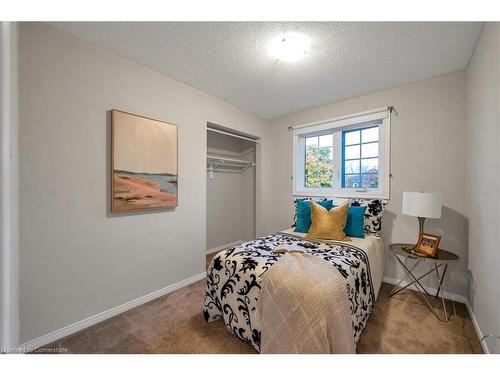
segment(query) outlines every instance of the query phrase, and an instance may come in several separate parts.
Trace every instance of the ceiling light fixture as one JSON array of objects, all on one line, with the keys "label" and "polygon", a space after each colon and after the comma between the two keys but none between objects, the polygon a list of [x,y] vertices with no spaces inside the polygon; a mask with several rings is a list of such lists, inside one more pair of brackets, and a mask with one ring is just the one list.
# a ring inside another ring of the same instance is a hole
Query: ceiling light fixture
[{"label": "ceiling light fixture", "polygon": [[306,35],[299,33],[286,33],[278,36],[272,40],[269,46],[269,50],[272,57],[279,61],[294,62],[302,58],[309,52],[310,46],[310,40]]}]

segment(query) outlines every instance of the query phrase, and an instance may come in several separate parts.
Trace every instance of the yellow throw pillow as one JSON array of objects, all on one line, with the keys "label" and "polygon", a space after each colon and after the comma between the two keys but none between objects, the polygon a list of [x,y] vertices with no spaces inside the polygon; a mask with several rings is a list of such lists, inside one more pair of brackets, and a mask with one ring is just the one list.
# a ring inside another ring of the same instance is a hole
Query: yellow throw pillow
[{"label": "yellow throw pillow", "polygon": [[344,230],[346,224],[348,213],[348,202],[338,207],[335,207],[328,211],[328,210],[315,202],[311,200],[311,219],[312,223],[309,229],[308,236],[320,239],[337,240],[342,241],[346,240],[346,236]]}]

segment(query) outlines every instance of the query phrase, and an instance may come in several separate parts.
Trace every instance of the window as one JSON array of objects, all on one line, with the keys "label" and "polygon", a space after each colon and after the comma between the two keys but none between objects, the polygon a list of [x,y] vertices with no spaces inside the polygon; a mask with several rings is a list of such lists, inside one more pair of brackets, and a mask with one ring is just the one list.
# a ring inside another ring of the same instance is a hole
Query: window
[{"label": "window", "polygon": [[379,126],[376,126],[353,130],[342,131],[342,188],[378,188]]},{"label": "window", "polygon": [[306,149],[305,154],[305,178],[304,183],[307,188],[332,187],[333,173],[333,134],[325,134],[327,135],[306,137],[305,142]]},{"label": "window", "polygon": [[294,134],[294,195],[313,196],[358,197],[389,199],[390,125],[390,112],[385,108],[314,124],[294,127]]}]

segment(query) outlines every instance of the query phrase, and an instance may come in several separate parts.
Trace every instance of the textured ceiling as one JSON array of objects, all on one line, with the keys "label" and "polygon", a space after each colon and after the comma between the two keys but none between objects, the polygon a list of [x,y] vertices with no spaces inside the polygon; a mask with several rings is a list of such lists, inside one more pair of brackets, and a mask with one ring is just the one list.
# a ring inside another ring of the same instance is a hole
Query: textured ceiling
[{"label": "textured ceiling", "polygon": [[[470,58],[482,28],[482,23],[418,23],[414,22],[346,23],[335,22],[315,23],[269,22],[214,22],[162,23],[132,22],[81,22],[66,23],[51,23],[51,25],[142,65],[227,101],[265,118],[272,118],[329,103],[465,68]],[[287,31],[305,32],[311,38],[311,50],[301,61],[294,63],[277,62],[268,54],[268,43],[274,36]]]}]

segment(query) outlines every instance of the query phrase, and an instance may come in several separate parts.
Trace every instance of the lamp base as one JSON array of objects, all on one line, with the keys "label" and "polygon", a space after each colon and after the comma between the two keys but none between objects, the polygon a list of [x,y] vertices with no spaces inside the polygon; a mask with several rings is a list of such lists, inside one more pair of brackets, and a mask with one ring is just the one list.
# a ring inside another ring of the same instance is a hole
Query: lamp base
[{"label": "lamp base", "polygon": [[424,227],[425,217],[418,217],[419,225],[419,238],[421,237],[424,231]]},{"label": "lamp base", "polygon": [[416,252],[417,246],[418,243],[424,232],[424,229],[425,217],[418,217],[419,227],[419,235],[417,241],[417,243],[412,247],[411,252],[414,253]]},{"label": "lamp base", "polygon": [[416,243],[411,247],[405,247],[404,250],[412,254],[419,255],[420,255],[417,251],[417,246],[419,241],[423,234],[425,218],[423,217],[418,217],[419,225],[419,236]]}]

